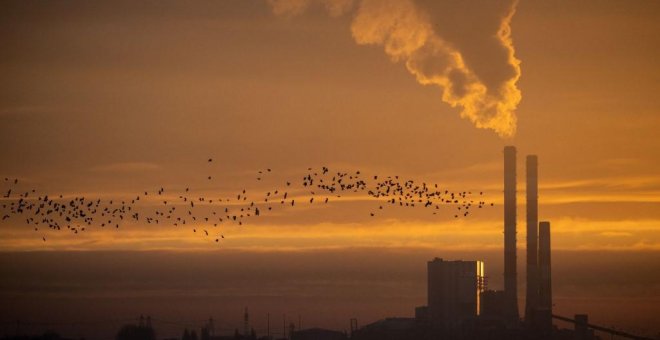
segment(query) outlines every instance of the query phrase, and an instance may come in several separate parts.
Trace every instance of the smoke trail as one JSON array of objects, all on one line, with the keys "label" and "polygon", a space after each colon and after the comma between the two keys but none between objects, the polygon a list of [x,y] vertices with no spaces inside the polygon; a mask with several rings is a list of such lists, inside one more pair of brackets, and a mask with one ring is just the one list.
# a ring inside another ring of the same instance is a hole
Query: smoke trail
[{"label": "smoke trail", "polygon": [[517,4],[515,0],[497,1],[373,0],[267,0],[277,15],[295,15],[301,13],[311,6],[320,4],[326,8],[331,15],[340,15],[349,11],[355,12],[351,27],[354,40],[361,45],[380,45],[393,61],[402,62],[421,84],[438,86],[442,93],[442,100],[451,106],[459,108],[461,117],[468,119],[478,128],[492,129],[502,137],[512,137],[516,130],[515,110],[521,99],[521,93],[516,85],[521,73],[519,60],[515,57],[510,24]]}]

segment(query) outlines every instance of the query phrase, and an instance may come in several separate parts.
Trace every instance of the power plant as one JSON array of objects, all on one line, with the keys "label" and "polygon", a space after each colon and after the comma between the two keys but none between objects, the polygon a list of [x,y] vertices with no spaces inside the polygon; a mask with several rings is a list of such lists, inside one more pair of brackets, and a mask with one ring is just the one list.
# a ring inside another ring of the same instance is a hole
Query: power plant
[{"label": "power plant", "polygon": [[503,339],[518,338],[514,334],[530,336],[537,338],[553,338],[552,311],[550,222],[539,222],[538,213],[538,158],[535,154],[526,156],[526,279],[526,295],[524,315],[522,321],[519,314],[517,280],[517,149],[513,146],[506,146],[503,151],[504,221],[504,290],[486,290],[486,281],[484,262],[476,260],[448,260],[436,258],[427,263],[428,292],[428,306],[417,307],[415,312],[417,325],[422,324],[429,329],[441,332],[435,334],[452,334],[458,338],[465,335],[466,329],[471,330],[470,336],[479,336],[481,331],[488,330],[489,338]]},{"label": "power plant", "polygon": [[[526,156],[526,297],[523,320],[519,317],[517,282],[517,170],[517,152],[515,146],[505,146],[504,153],[504,290],[486,290],[486,279],[484,262],[476,260],[448,260],[436,258],[427,263],[428,292],[428,305],[415,308],[415,318],[389,318],[375,322],[353,332],[351,338],[362,340],[391,339],[529,339],[564,340],[592,340],[601,339],[593,332],[600,331],[615,336],[631,339],[652,340],[615,329],[589,324],[587,314],[576,314],[573,319],[553,314],[551,262],[551,224],[547,221],[539,221],[538,204],[538,158],[535,154]],[[554,319],[575,324],[574,329],[560,329],[552,325]]]},{"label": "power plant", "polygon": [[[366,326],[354,332],[356,339],[379,339],[383,338],[418,339],[448,338],[453,339],[598,339],[594,334],[594,329],[625,337],[641,339],[615,330],[588,324],[587,315],[579,314],[574,319],[553,315],[551,261],[551,227],[548,221],[539,222],[538,201],[538,156],[530,155],[525,156],[526,192],[526,295],[523,319],[519,316],[517,278],[517,149],[513,146],[506,146],[503,151],[504,237],[504,285],[503,290],[486,290],[486,279],[484,262],[476,260],[450,260],[435,258],[427,263],[428,292],[427,305],[415,308],[415,318],[389,318]],[[575,323],[575,330],[559,330],[553,326],[553,319]]]}]

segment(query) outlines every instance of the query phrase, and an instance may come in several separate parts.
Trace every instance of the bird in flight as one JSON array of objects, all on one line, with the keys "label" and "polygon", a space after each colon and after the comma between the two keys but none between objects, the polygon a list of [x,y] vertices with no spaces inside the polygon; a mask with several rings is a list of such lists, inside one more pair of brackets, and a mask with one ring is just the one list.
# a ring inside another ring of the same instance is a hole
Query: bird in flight
[{"label": "bird in flight", "polygon": [[[37,192],[35,188],[27,188],[16,179],[5,177],[4,186],[0,188],[4,194],[0,211],[3,221],[15,216],[36,232],[67,231],[74,235],[90,231],[94,227],[115,226],[117,230],[127,220],[138,224],[163,227],[195,224],[194,233],[200,228],[206,237],[210,235],[212,228],[221,228],[225,233],[256,218],[268,218],[269,213],[281,209],[304,209],[305,204],[296,206],[295,201],[307,196],[310,204],[322,199],[326,208],[335,207],[328,198],[335,197],[341,202],[343,197],[348,197],[347,203],[351,203],[350,197],[365,197],[376,202],[374,209],[382,210],[393,209],[431,209],[430,215],[436,215],[446,209],[455,209],[454,218],[467,218],[474,214],[474,208],[487,207],[483,191],[475,191],[479,197],[474,199],[471,191],[453,191],[442,189],[436,184],[403,179],[398,176],[371,175],[367,176],[360,171],[333,171],[325,165],[316,170],[310,166],[299,181],[288,179],[272,186],[264,175],[274,173],[271,167],[260,169],[257,188],[263,188],[263,193],[248,192],[247,186],[237,190],[233,195],[229,192],[212,193],[191,189],[191,185],[167,186],[167,196],[165,185],[161,185],[155,190],[148,190],[124,200],[93,198],[77,195],[53,195]],[[148,197],[150,192],[168,199],[154,200]],[[377,217],[373,210],[368,212],[370,217]],[[215,240],[225,239],[222,233]],[[47,241],[46,236],[42,234],[42,241]],[[213,159],[209,157],[207,163],[212,163]],[[15,191],[22,194],[11,196]],[[206,176],[209,181],[213,176]],[[280,190],[283,185],[287,190]]]}]

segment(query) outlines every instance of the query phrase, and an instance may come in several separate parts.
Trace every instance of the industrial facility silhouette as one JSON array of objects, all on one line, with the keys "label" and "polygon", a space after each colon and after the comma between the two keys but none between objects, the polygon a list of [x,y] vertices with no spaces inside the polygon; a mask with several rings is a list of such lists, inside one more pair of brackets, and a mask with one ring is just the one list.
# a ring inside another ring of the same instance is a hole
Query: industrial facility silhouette
[{"label": "industrial facility silhouette", "polygon": [[[586,314],[576,314],[573,318],[553,314],[551,262],[551,222],[538,220],[538,159],[536,155],[526,155],[526,294],[524,311],[519,311],[517,280],[517,172],[517,152],[515,146],[505,146],[504,151],[504,290],[493,290],[487,288],[486,263],[480,260],[466,259],[449,260],[437,257],[427,262],[427,305],[415,307],[415,317],[391,317],[359,327],[357,319],[350,319],[349,331],[339,331],[316,328],[304,329],[299,321],[297,326],[284,316],[278,326],[271,327],[271,319],[269,314],[266,334],[258,335],[250,325],[248,309],[244,311],[242,329],[236,328],[232,334],[219,335],[211,318],[197,329],[182,328],[180,340],[280,339],[301,340],[337,340],[344,339],[367,340],[498,339],[597,340],[596,330],[628,339],[653,340],[609,328],[590,324]],[[124,325],[116,334],[116,340],[155,340],[157,335],[150,316],[141,317],[138,323]],[[63,339],[55,334],[48,333],[41,337],[8,337],[5,339]],[[563,329],[553,324],[553,319],[574,324],[573,328]]]}]

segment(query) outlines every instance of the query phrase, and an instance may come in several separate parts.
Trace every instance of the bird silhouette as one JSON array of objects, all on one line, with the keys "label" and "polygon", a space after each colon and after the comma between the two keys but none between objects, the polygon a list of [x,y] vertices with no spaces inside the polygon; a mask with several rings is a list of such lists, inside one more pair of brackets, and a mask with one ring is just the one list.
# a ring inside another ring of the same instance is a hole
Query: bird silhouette
[{"label": "bird silhouette", "polygon": [[[5,200],[1,206],[2,222],[14,216],[23,216],[22,221],[36,231],[42,230],[39,226],[44,226],[53,231],[65,230],[74,235],[99,227],[115,225],[116,230],[128,220],[139,224],[157,226],[180,226],[194,223],[204,231],[204,236],[209,236],[211,228],[227,228],[241,226],[255,218],[267,218],[269,212],[280,209],[296,209],[295,200],[307,196],[311,205],[318,196],[330,208],[329,197],[335,197],[341,202],[343,197],[358,197],[366,197],[376,201],[378,210],[395,209],[432,209],[429,215],[437,215],[444,207],[455,208],[454,218],[466,218],[474,214],[474,208],[483,209],[487,204],[483,198],[484,192],[478,190],[479,200],[473,199],[472,191],[453,191],[442,189],[436,184],[401,179],[398,175],[392,176],[377,175],[363,176],[362,171],[333,171],[325,165],[316,170],[312,168],[297,181],[288,180],[281,182],[291,190],[283,191],[264,182],[258,185],[263,191],[249,194],[249,201],[246,187],[240,189],[232,196],[235,200],[214,193],[210,194],[192,190],[189,185],[179,186],[183,188],[180,192],[167,186],[172,195],[156,201],[148,198],[149,189],[131,199],[112,199],[106,200],[81,196],[70,196],[41,194],[33,188],[27,188],[16,179],[5,178],[3,191]],[[165,186],[161,185],[154,193],[158,196],[165,196]],[[274,172],[271,167],[258,171],[261,175]],[[369,216],[376,217],[375,212],[369,211]],[[13,191],[21,193],[17,196],[12,196]],[[226,238],[223,233],[216,240]],[[188,205],[188,209],[176,209]],[[213,158],[208,158],[208,163],[212,162]],[[198,228],[192,228],[194,234]]]}]

